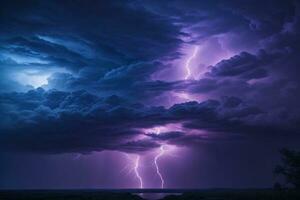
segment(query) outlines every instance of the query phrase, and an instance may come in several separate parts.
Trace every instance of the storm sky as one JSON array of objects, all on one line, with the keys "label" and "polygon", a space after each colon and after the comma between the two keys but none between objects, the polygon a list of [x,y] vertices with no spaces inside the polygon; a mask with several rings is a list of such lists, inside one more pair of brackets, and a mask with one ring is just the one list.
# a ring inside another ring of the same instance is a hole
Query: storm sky
[{"label": "storm sky", "polygon": [[59,188],[137,188],[141,186],[139,175],[145,188],[160,188],[163,176],[165,188],[260,187],[271,187],[274,181],[272,170],[279,161],[279,148],[300,148],[300,68],[300,4],[296,1],[249,1],[206,1],[176,0],[172,1],[134,0],[123,1],[79,0],[27,1],[3,0],[0,5],[0,189]]}]

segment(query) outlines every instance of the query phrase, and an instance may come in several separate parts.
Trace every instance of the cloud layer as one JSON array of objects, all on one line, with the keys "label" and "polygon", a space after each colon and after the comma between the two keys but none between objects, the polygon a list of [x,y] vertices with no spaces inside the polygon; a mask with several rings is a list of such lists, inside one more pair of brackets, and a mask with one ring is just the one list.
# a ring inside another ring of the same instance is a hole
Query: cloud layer
[{"label": "cloud layer", "polygon": [[[300,61],[298,54],[300,45],[299,4],[295,1],[232,1],[228,2],[216,1],[205,2],[191,1],[174,1],[170,3],[155,1],[125,1],[121,2],[93,1],[66,1],[62,4],[58,1],[2,1],[0,11],[0,22],[2,29],[0,35],[0,112],[1,116],[0,129],[0,150],[48,153],[60,153],[71,152],[88,153],[93,151],[112,150],[136,152],[143,152],[159,146],[161,142],[189,146],[208,140],[216,143],[221,139],[229,140],[238,138],[271,137],[276,134],[299,134],[299,117]],[[193,62],[194,79],[184,80],[185,74],[183,65],[193,46],[197,46],[202,50]],[[171,130],[162,135],[146,134],[141,130],[175,123],[183,125],[181,130]]]}]

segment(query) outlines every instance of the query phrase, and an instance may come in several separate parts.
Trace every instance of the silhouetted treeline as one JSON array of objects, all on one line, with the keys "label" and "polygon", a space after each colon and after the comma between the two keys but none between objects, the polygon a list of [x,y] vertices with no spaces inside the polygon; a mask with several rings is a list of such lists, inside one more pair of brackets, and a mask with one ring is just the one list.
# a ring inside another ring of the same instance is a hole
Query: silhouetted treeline
[{"label": "silhouetted treeline", "polygon": [[[286,184],[290,185],[299,190],[300,188],[300,152],[298,151],[286,149],[281,149],[283,150],[280,150],[281,155],[282,163],[275,168],[274,172],[276,175],[280,175],[284,176],[285,180],[286,180]],[[279,187],[278,184],[277,187]]]}]

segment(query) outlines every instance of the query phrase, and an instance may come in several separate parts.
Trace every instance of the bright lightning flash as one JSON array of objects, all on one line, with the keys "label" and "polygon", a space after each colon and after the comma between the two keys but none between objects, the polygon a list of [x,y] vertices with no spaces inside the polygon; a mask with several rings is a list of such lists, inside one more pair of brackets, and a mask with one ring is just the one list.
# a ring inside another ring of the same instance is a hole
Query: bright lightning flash
[{"label": "bright lightning flash", "polygon": [[[139,188],[143,188],[143,180],[139,172],[140,162],[140,157],[138,154],[135,158],[134,155],[129,154],[125,153],[124,154],[128,160],[129,160],[131,164],[129,165],[128,163],[121,171],[121,172],[126,170],[127,172],[128,170],[128,174],[132,172],[135,174],[135,178],[139,181]],[[127,169],[130,168],[129,170]]]},{"label": "bright lightning flash", "polygon": [[154,161],[156,169],[156,172],[160,178],[161,182],[161,188],[164,188],[164,180],[159,168],[158,164],[158,160],[165,152],[164,145],[161,145],[160,147],[160,151],[158,155],[156,155]]},{"label": "bright lightning flash", "polygon": [[141,190],[143,187],[143,182],[142,178],[139,173],[138,168],[139,168],[140,156],[138,155],[135,161],[134,171],[137,178],[139,181]]},{"label": "bright lightning flash", "polygon": [[[159,149],[160,149],[159,153],[155,156],[154,161],[154,163],[156,168],[156,172],[159,177],[161,181],[161,188],[164,188],[164,182],[165,182],[163,177],[160,171],[160,169],[158,163],[159,158],[164,155],[165,151],[164,147],[166,146],[162,145],[161,145]],[[156,128],[155,131],[156,135],[159,135],[161,133],[160,128]]]},{"label": "bright lightning flash", "polygon": [[[192,72],[190,66],[192,60],[197,56],[199,48],[200,47],[196,46],[195,45],[192,55],[190,55],[186,61],[184,66],[186,71],[186,74],[184,78],[186,80],[188,80],[194,77],[192,77]],[[178,97],[186,101],[187,99],[187,101],[191,101],[194,99],[189,94],[185,92],[180,92],[182,93],[175,93],[177,97]]]},{"label": "bright lightning flash", "polygon": [[187,60],[185,64],[186,74],[186,75],[184,79],[187,80],[191,77],[191,74],[190,63],[196,56],[198,52],[199,48],[198,46],[195,46],[193,53]]}]

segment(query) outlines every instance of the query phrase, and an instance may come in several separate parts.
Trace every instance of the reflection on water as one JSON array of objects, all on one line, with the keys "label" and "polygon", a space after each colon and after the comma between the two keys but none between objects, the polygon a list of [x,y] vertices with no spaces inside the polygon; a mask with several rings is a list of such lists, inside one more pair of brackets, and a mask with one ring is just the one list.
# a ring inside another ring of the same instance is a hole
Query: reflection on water
[{"label": "reflection on water", "polygon": [[164,198],[165,196],[174,195],[181,195],[181,193],[139,193],[135,195],[138,195],[143,198],[149,200],[156,200]]}]

